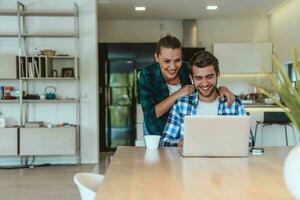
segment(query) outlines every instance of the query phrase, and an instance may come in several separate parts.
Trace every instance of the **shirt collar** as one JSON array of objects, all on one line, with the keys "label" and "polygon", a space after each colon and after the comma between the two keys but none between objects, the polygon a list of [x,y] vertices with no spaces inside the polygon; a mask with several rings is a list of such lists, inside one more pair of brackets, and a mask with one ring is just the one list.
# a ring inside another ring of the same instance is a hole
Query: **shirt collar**
[{"label": "shirt collar", "polygon": [[[192,96],[192,100],[191,104],[192,104],[194,108],[197,108],[199,100],[198,96],[199,97],[198,93],[199,95],[198,91],[194,91],[191,95]],[[223,102],[220,96],[218,96],[218,100],[219,104]]]}]

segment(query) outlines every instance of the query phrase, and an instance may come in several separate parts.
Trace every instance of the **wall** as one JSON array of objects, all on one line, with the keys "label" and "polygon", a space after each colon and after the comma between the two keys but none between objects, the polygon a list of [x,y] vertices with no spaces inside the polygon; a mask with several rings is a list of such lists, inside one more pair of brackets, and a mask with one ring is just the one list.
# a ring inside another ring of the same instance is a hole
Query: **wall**
[{"label": "wall", "polygon": [[208,51],[212,51],[212,47],[213,43],[224,42],[269,42],[269,30],[268,25],[269,21],[267,17],[266,18],[252,19],[199,19],[197,23],[198,25],[198,40],[201,44],[201,46],[205,47]]},{"label": "wall", "polygon": [[167,33],[169,33],[177,37],[182,40],[182,20],[98,20],[98,25],[99,29],[98,34],[99,42],[157,42],[159,38]]},{"label": "wall", "polygon": [[290,49],[291,45],[296,45],[299,51],[298,52],[300,56],[300,28],[299,24],[300,16],[300,0],[291,0],[284,4],[273,12],[270,17],[270,24],[271,40],[274,46],[274,50],[277,55],[282,62],[289,61],[291,58]]},{"label": "wall", "polygon": [[[81,106],[81,154],[83,163],[97,163],[98,159],[98,94],[98,77],[97,22],[97,9],[96,0],[75,0],[79,6],[79,31],[80,35],[79,44],[80,76]],[[26,25],[31,33],[41,33],[45,32],[50,33],[71,33],[74,29],[74,18],[50,17],[26,17]],[[36,114],[31,120],[48,120],[54,123],[69,121],[75,121],[75,105],[51,105],[37,105],[32,108]],[[34,48],[43,49],[48,48],[57,50],[57,53],[67,53],[70,55],[75,55],[75,44],[73,38],[31,38],[27,39],[28,53],[32,53]],[[51,0],[22,0],[22,2],[28,10],[58,11],[73,11],[73,0]],[[74,90],[74,84],[67,82],[52,81],[48,82],[37,81],[34,85],[37,93],[42,94],[45,87],[50,84],[57,87],[57,92],[64,95],[69,93]],[[0,54],[11,55],[18,55],[18,38],[0,38]],[[0,15],[0,33],[17,33],[17,17],[13,16],[5,17]],[[76,160],[74,156],[52,156],[50,157],[38,157],[36,162],[67,163],[72,163]],[[19,112],[13,104],[7,105],[2,104],[0,109],[7,115],[12,123],[17,123]],[[16,0],[1,0],[0,3],[1,10],[7,10],[16,11]],[[18,158],[0,158],[0,163],[6,163],[8,162],[18,164]],[[16,84],[12,81],[8,81],[4,83],[0,82],[0,84],[15,85],[18,87],[18,83]]]},{"label": "wall", "polygon": [[80,20],[79,29],[80,35],[80,61],[81,89],[81,135],[81,150],[82,159],[84,163],[94,163],[98,162],[98,154],[99,134],[98,93],[98,45],[97,30],[98,32],[97,23],[97,4],[96,0],[80,0],[79,6]]}]

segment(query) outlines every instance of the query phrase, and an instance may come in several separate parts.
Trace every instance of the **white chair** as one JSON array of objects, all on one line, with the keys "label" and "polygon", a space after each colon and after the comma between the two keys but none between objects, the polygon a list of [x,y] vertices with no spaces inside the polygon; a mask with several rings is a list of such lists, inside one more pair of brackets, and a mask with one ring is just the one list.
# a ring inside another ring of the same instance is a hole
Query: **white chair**
[{"label": "white chair", "polygon": [[80,194],[82,200],[94,200],[96,196],[96,192],[102,181],[104,177],[105,176],[97,174],[91,173],[77,173],[74,177],[74,181],[77,186],[79,190]]}]

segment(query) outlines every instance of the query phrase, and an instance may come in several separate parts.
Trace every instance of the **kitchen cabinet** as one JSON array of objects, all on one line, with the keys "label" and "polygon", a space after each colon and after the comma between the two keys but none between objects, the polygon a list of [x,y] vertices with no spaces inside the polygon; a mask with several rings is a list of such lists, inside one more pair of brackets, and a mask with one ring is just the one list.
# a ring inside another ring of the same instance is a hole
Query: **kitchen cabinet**
[{"label": "kitchen cabinet", "polygon": [[14,156],[18,155],[18,128],[16,127],[12,127],[14,128],[0,128],[0,155],[3,156]]},{"label": "kitchen cabinet", "polygon": [[272,43],[215,43],[213,46],[213,51],[214,55],[218,58],[219,62],[220,70],[222,74],[240,74],[240,73],[244,74],[251,73],[272,73]]},{"label": "kitchen cabinet", "polygon": [[68,128],[20,128],[20,156],[41,155],[72,155],[76,154],[76,127],[72,127]]}]

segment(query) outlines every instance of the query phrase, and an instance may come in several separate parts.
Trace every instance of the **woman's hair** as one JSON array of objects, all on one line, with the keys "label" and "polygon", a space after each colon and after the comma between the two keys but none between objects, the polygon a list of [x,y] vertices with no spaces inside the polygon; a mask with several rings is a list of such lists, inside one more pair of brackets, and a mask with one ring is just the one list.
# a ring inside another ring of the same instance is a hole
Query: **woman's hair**
[{"label": "woman's hair", "polygon": [[219,67],[219,63],[217,58],[212,54],[210,52],[201,50],[193,54],[189,61],[189,69],[191,74],[192,72],[192,66],[195,66],[199,68],[203,68],[211,65],[213,66],[216,73],[217,74],[220,72]]},{"label": "woman's hair", "polygon": [[168,34],[168,35],[165,36],[161,38],[158,42],[156,46],[156,51],[154,52],[158,55],[159,55],[162,47],[166,48],[177,49],[181,49],[182,47],[180,41],[175,37]]}]

